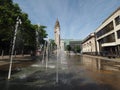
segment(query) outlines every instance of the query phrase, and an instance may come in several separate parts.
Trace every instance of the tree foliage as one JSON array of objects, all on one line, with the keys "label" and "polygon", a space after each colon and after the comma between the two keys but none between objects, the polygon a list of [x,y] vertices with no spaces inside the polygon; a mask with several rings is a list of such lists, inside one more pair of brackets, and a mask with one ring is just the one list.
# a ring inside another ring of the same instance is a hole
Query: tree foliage
[{"label": "tree foliage", "polygon": [[67,51],[71,51],[71,46],[69,45],[67,45],[66,48]]},{"label": "tree foliage", "polygon": [[80,46],[75,46],[73,50],[75,53],[80,53],[81,51],[81,50]]},{"label": "tree foliage", "polygon": [[37,30],[39,36],[39,40],[40,44],[44,44],[44,38],[47,38],[48,33],[47,35],[45,28],[48,28],[46,26],[40,25],[42,26],[37,26],[39,27],[35,29]]},{"label": "tree foliage", "polygon": [[17,16],[21,14],[21,10],[18,5],[19,4],[13,4],[12,0],[0,0],[0,48],[6,50],[8,50],[10,48],[10,44],[13,37],[14,30]]},{"label": "tree foliage", "polygon": [[[19,16],[20,20],[21,18],[22,23],[23,24],[19,25],[17,36],[15,49],[19,51],[23,50],[24,49],[26,51],[34,50],[36,46],[36,32],[37,28],[36,25],[31,24],[30,19],[29,21],[28,16],[27,14],[22,12],[18,4],[13,3],[13,1],[11,0],[0,0],[0,50],[6,50],[8,53],[12,45],[12,41],[13,39],[14,33],[16,22],[17,17]],[[42,40],[45,37],[47,37],[46,31],[43,29],[47,28],[45,26],[41,26],[40,29],[39,33],[41,37],[40,39]]]},{"label": "tree foliage", "polygon": [[54,40],[50,39],[50,45],[53,47],[50,47],[54,50],[57,49],[57,46]]}]

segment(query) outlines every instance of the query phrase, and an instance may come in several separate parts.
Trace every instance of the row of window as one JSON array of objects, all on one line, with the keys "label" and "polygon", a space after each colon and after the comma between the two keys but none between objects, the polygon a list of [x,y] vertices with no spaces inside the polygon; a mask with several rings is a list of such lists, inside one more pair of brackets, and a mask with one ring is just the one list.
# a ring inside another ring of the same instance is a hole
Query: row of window
[{"label": "row of window", "polygon": [[118,30],[117,33],[117,38],[120,39],[120,30]]},{"label": "row of window", "polygon": [[[104,43],[108,43],[115,42],[115,34],[113,33],[99,40],[99,43],[103,44]],[[117,33],[117,38],[120,39],[120,30],[118,30]]]},{"label": "row of window", "polygon": [[120,16],[118,16],[115,18],[115,22],[116,26],[120,24]]},{"label": "row of window", "polygon": [[113,33],[109,35],[99,40],[99,41],[101,44],[106,43],[116,42],[115,41],[115,34]]},{"label": "row of window", "polygon": [[83,45],[83,47],[93,46],[92,45],[91,41],[90,40],[89,42]]},{"label": "row of window", "polygon": [[[103,35],[111,31],[111,30],[115,30],[114,29],[113,21],[112,21],[104,27],[99,31],[96,33],[97,38],[98,38]],[[120,16],[118,16],[115,18],[115,22],[116,26],[120,24]]]},{"label": "row of window", "polygon": [[97,38],[109,32],[114,29],[113,22],[114,21],[111,22],[99,31],[96,33]]},{"label": "row of window", "polygon": [[[115,42],[115,34],[113,33],[103,38],[98,41],[100,44],[108,43]],[[84,48],[90,46],[92,46],[92,44],[90,40],[89,42],[83,45]],[[120,39],[120,30],[118,30],[117,33],[117,38]]]}]

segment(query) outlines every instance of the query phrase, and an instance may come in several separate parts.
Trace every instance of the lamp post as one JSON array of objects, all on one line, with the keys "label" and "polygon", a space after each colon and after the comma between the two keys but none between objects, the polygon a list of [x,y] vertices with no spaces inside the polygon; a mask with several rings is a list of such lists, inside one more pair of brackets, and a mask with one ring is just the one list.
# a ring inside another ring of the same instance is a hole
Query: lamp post
[{"label": "lamp post", "polygon": [[10,59],[9,71],[8,75],[8,79],[10,79],[11,73],[12,63],[14,50],[16,38],[16,36],[19,24],[23,23],[21,22],[21,18],[20,20],[18,15],[15,27],[15,31],[13,40],[12,45],[12,49]]}]

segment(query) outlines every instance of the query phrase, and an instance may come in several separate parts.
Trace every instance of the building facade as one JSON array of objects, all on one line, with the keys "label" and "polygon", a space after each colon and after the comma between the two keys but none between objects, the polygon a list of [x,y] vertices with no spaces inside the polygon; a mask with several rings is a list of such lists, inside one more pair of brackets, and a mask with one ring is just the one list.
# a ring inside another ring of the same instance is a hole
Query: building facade
[{"label": "building facade", "polygon": [[109,55],[115,55],[120,56],[120,8],[119,8],[109,16],[96,30],[95,33],[96,33],[96,37],[97,47],[98,55],[104,55],[102,56],[106,55],[104,56]]},{"label": "building facade", "polygon": [[70,41],[73,41],[73,39],[61,39],[61,48],[64,47],[65,52],[67,47],[69,44],[70,46]]},{"label": "building facade", "polygon": [[82,53],[85,54],[96,55],[97,54],[97,50],[96,43],[95,33],[92,33],[86,37],[82,42]]},{"label": "building facade", "polygon": [[71,51],[78,52],[77,50],[79,50],[80,53],[81,51],[81,45],[82,41],[74,40],[73,40],[69,42],[70,48],[71,46]]},{"label": "building facade", "polygon": [[58,19],[57,20],[55,24],[54,30],[55,38],[55,42],[58,48],[59,47],[60,49],[60,25]]}]

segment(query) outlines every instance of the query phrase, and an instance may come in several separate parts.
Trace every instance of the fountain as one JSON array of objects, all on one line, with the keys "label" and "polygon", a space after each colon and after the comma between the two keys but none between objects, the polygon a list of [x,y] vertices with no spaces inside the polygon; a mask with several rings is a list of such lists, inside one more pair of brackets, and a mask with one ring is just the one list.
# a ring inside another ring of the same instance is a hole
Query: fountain
[{"label": "fountain", "polygon": [[59,47],[57,45],[57,58],[56,71],[56,83],[60,82],[59,81],[58,72],[58,65],[59,53]]},{"label": "fountain", "polygon": [[42,60],[42,65],[44,62],[45,57],[46,45],[46,41],[45,41],[43,49],[43,53]]},{"label": "fountain", "polygon": [[43,47],[43,50],[42,61],[42,65],[44,62],[45,60],[45,65],[46,71],[48,66],[49,53],[49,38],[47,41],[46,39]]},{"label": "fountain", "polygon": [[46,60],[45,58],[46,62],[46,69],[47,71],[48,63],[48,57],[49,59],[48,55],[49,51],[48,53],[49,43],[50,42],[47,42],[46,53]]},{"label": "fountain", "polygon": [[20,20],[18,15],[17,20],[17,22],[16,23],[14,36],[13,41],[11,54],[10,59],[10,64],[9,68],[8,79],[10,79],[11,74],[12,62],[14,50],[15,45],[16,37],[18,26],[20,23],[21,25],[21,18]]}]

